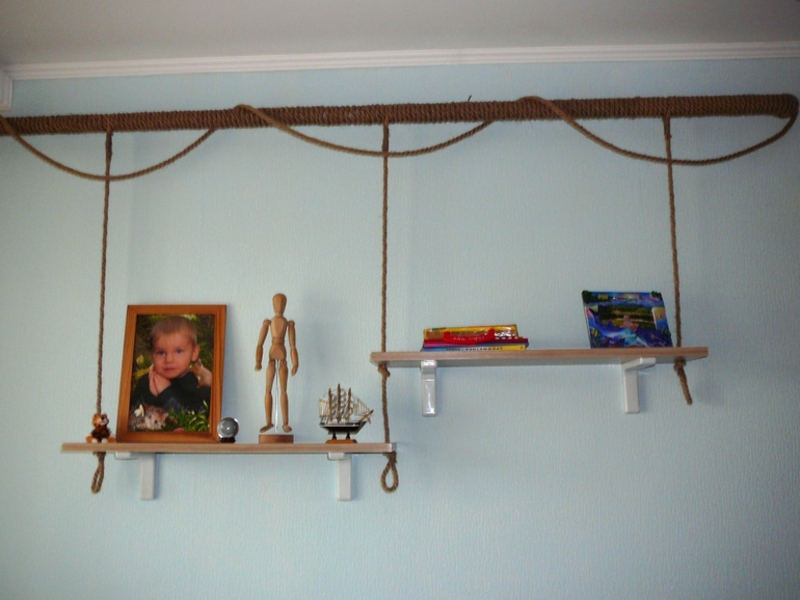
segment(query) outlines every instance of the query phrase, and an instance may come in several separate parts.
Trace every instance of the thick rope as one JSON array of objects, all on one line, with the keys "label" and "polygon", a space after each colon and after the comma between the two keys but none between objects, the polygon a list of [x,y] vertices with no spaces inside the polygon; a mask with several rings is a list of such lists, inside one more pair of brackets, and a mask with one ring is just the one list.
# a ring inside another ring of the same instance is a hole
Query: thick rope
[{"label": "thick rope", "polygon": [[681,159],[665,158],[627,150],[613,144],[592,133],[576,122],[574,118],[559,107],[554,102],[535,96],[529,96],[521,99],[521,101],[529,100],[539,102],[546,106],[577,131],[592,141],[611,151],[633,159],[670,165],[695,166],[707,166],[732,160],[756,151],[776,141],[785,135],[793,127],[799,113],[794,112],[784,127],[776,134],[760,142],[739,151],[717,157],[705,159]]},{"label": "thick rope", "polygon": [[104,477],[104,463],[106,455],[106,452],[96,452],[95,455],[98,459],[98,466],[94,474],[91,485],[92,493],[97,494],[101,490]]},{"label": "thick rope", "polygon": [[122,181],[140,177],[161,169],[175,162],[193,150],[214,133],[216,129],[210,129],[194,142],[173,156],[161,162],[144,169],[130,173],[112,176],[108,171],[103,175],[98,175],[78,170],[70,167],[49,157],[34,147],[21,137],[11,126],[5,118],[0,115],[0,122],[6,132],[31,153],[53,167],[80,178],[97,181]]},{"label": "thick rope", "polygon": [[[666,150],[668,179],[671,247],[673,270],[673,276],[675,307],[676,331],[676,347],[682,347],[682,331],[680,285],[677,240],[676,215],[672,156],[670,116],[665,114],[663,122]],[[679,379],[687,404],[692,406],[693,400],[688,385],[688,381],[685,371],[686,359],[678,358],[673,365]]]},{"label": "thick rope", "polygon": [[[104,208],[102,228],[101,269],[99,316],[98,352],[97,369],[98,376],[96,394],[96,411],[99,415],[102,411],[102,385],[103,363],[104,320],[105,310],[106,282],[109,215],[110,179],[106,178],[104,185]],[[112,155],[112,142],[113,132],[109,130],[106,136],[105,150],[106,154],[106,176],[110,176],[110,171]]]},{"label": "thick rope", "polygon": [[[109,209],[110,189],[110,172],[112,156],[112,140],[113,132],[109,129],[106,134],[105,149],[105,162],[104,209],[102,231],[101,272],[98,347],[97,374],[96,403],[96,415],[102,415],[102,391],[103,357],[104,324],[105,308],[107,259]],[[98,452],[93,454],[98,457],[98,465],[92,480],[91,489],[94,494],[100,493],[104,477],[104,470],[105,452]]]},{"label": "thick rope", "polygon": [[[392,124],[419,125],[439,123],[474,123],[508,121],[556,120],[560,118],[549,108],[540,102],[500,101],[475,101],[470,99],[460,102],[332,106],[269,107],[260,109],[276,120],[291,127],[316,126],[381,126],[387,120]],[[553,103],[576,120],[659,118],[669,113],[673,119],[683,118],[751,116],[769,116],[780,119],[788,119],[800,109],[798,98],[790,94],[750,94],[746,95],[647,97],[571,99],[553,99]],[[100,114],[74,114],[24,117],[7,117],[11,127],[21,135],[105,133],[109,127],[117,133],[153,131],[266,128],[270,125],[250,112],[235,108],[216,110],[170,111]],[[7,134],[0,128],[0,137]]]},{"label": "thick rope", "polygon": [[[386,351],[387,308],[388,242],[388,179],[389,171],[388,167],[389,155],[389,124],[387,120],[383,126],[383,141],[382,145],[383,165],[383,192],[382,215],[382,273],[381,296],[381,353]],[[385,454],[387,458],[387,464],[382,473],[380,481],[383,490],[388,493],[396,491],[399,485],[399,479],[397,467],[397,457],[396,450]],[[387,380],[390,374],[385,366],[381,365],[378,369],[382,377],[382,406],[384,433],[384,440],[387,444],[391,443],[391,438],[389,422]],[[387,485],[387,476],[391,472],[393,485]]]},{"label": "thick rope", "polygon": [[287,125],[271,117],[264,112],[251,106],[242,104],[236,108],[251,112],[268,124],[288,134],[301,140],[324,148],[361,156],[390,158],[402,158],[418,156],[438,151],[460,142],[474,135],[489,126],[492,122],[486,121],[464,133],[438,144],[414,150],[398,152],[391,152],[387,150],[377,151],[339,145],[300,133]]},{"label": "thick rope", "polygon": [[[600,113],[610,118],[621,116],[614,111],[623,108],[626,115],[631,110],[651,116],[651,112],[660,106],[665,109],[660,114],[675,114],[665,108],[677,103],[680,114],[688,116],[713,114],[708,103],[714,98],[632,99],[620,99],[589,101],[550,101],[537,96],[526,96],[515,102],[501,103],[480,103],[480,107],[496,107],[501,104],[505,111],[494,114],[505,119],[522,119],[529,111],[525,108],[535,103],[565,122],[590,140],[611,151],[633,159],[666,164],[666,158],[626,150],[602,139],[577,123],[573,114],[563,109],[559,104],[580,107],[602,105]],[[45,155],[22,138],[5,118],[0,115],[3,130],[34,155],[56,168],[78,177],[102,181],[120,181],[143,176],[165,167],[186,155],[209,137],[218,127],[209,128],[200,138],[169,159],[142,170],[122,175],[96,175],[71,168]],[[269,115],[263,110],[242,104],[236,107],[235,112],[253,117],[262,122],[304,141],[329,149],[362,156],[384,157],[382,152],[339,145],[300,133],[280,120]],[[784,116],[788,111],[790,119],[779,132],[763,141],[736,152],[709,159],[670,159],[672,164],[688,166],[706,166],[731,160],[756,151],[780,139],[791,129],[798,117],[797,99],[790,96],[790,106],[776,107],[775,113]],[[460,135],[439,144],[414,150],[387,153],[392,158],[414,157],[438,151],[467,139],[490,125],[495,120],[485,119],[481,124]],[[432,113],[424,122],[447,122],[448,114],[437,114],[434,109],[445,110],[441,105],[395,105],[394,106],[358,107],[344,108],[351,113],[366,110],[374,119],[374,112],[380,109],[402,112],[416,109],[431,109]],[[334,107],[312,107],[309,124],[328,124],[325,112],[342,112]],[[727,98],[732,110],[717,112],[721,114],[753,114],[740,102],[741,96]],[[463,111],[470,111],[475,103],[466,102],[457,107]],[[243,119],[238,126],[244,127],[253,124]],[[352,116],[352,125],[361,123]],[[595,116],[596,110],[587,113]],[[756,114],[765,114],[762,110]]]}]

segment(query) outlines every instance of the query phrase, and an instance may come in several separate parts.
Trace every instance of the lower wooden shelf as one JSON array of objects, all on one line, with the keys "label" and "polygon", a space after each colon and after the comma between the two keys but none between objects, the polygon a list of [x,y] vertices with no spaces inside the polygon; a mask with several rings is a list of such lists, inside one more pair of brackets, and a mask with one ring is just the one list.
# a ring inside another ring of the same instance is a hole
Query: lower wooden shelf
[{"label": "lower wooden shelf", "polygon": [[638,384],[638,371],[659,363],[674,363],[680,359],[687,362],[708,357],[708,347],[636,348],[568,349],[542,349],[507,351],[485,350],[374,352],[369,357],[373,364],[390,368],[420,368],[422,381],[422,411],[424,416],[436,416],[436,370],[442,367],[492,367],[527,366],[619,365],[622,377],[623,408],[626,413],[639,413]]},{"label": "lower wooden shelf", "polygon": [[363,443],[341,444],[312,443],[276,444],[204,443],[145,443],[111,442],[102,444],[92,443],[62,443],[61,451],[67,453],[93,453],[102,452],[114,454],[117,459],[124,460],[138,459],[140,463],[140,499],[151,500],[156,498],[157,460],[158,455],[171,454],[224,454],[233,455],[260,454],[326,454],[328,459],[338,464],[338,500],[352,500],[352,455],[363,454],[381,454],[393,452],[397,446],[393,443]]},{"label": "lower wooden shelf", "polygon": [[112,442],[103,444],[89,443],[62,443],[62,452],[92,452],[151,454],[341,454],[381,454],[393,451],[395,444],[377,443],[330,444],[322,443],[298,443],[288,444],[282,443],[266,444],[220,443],[173,443]]}]

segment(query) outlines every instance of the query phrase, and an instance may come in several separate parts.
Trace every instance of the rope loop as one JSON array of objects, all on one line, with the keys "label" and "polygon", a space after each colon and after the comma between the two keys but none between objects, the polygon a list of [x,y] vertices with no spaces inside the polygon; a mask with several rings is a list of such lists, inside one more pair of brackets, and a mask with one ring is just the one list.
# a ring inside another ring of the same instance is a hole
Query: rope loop
[{"label": "rope loop", "polygon": [[[386,158],[404,158],[418,156],[435,152],[456,144],[476,134],[491,125],[493,121],[486,121],[464,133],[438,144],[413,150],[396,152],[390,152],[387,145],[380,151],[370,150],[340,145],[304,134],[270,116],[261,110],[245,104],[240,104],[235,108],[250,112],[266,123],[287,134],[303,141],[328,149],[360,156]],[[388,119],[384,124],[384,140],[388,140]]]},{"label": "rope loop", "polygon": [[[140,177],[161,169],[181,159],[207,139],[217,130],[210,129],[194,142],[173,156],[161,162],[141,170],[124,174],[111,176],[110,174],[99,175],[77,170],[53,159],[32,146],[15,131],[4,117],[0,114],[0,123],[7,134],[11,136],[28,151],[46,163],[62,171],[77,177],[90,180],[107,182],[127,180]],[[111,129],[107,128],[107,136],[112,133]]]},{"label": "rope loop", "polygon": [[[387,493],[392,493],[398,489],[399,485],[399,478],[397,468],[397,457],[396,452],[384,453],[387,458],[387,463],[381,475],[381,485],[383,490]],[[391,472],[392,478],[392,484],[391,486],[387,484],[387,475]]]},{"label": "rope loop", "polygon": [[91,490],[93,494],[99,493],[102,487],[104,476],[104,464],[106,453],[104,452],[95,452],[94,454],[98,459],[98,465],[93,477],[91,485]]},{"label": "rope loop", "polygon": [[[798,111],[793,112],[785,126],[778,132],[767,139],[738,151],[717,157],[706,159],[676,159],[669,157],[660,157],[637,152],[624,149],[609,142],[594,134],[582,126],[570,115],[553,102],[537,96],[524,96],[520,101],[534,101],[543,104],[563,121],[590,140],[604,148],[616,153],[633,159],[662,164],[671,164],[685,166],[708,166],[732,160],[751,153],[771,144],[785,135],[793,126],[798,116]],[[664,115],[669,118],[668,112]]]}]

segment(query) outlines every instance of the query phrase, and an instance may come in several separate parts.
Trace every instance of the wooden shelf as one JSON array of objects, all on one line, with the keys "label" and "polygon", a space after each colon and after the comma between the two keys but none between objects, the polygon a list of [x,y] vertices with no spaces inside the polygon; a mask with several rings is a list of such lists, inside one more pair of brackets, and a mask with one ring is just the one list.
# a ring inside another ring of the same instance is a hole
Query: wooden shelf
[{"label": "wooden shelf", "polygon": [[373,364],[390,368],[420,368],[422,380],[422,411],[424,416],[436,416],[436,370],[442,367],[550,366],[605,365],[618,365],[621,369],[624,412],[631,414],[639,412],[638,385],[638,371],[659,363],[674,363],[681,358],[687,362],[708,357],[708,347],[679,347],[675,348],[614,348],[592,349],[540,349],[512,351],[429,351],[407,352],[373,352],[369,357]]},{"label": "wooden shelf", "polygon": [[421,361],[435,360],[440,367],[479,366],[554,366],[577,365],[606,365],[621,364],[640,357],[654,357],[657,363],[674,363],[676,359],[683,358],[687,361],[697,360],[708,356],[708,347],[683,347],[679,348],[613,348],[591,349],[541,349],[510,351],[430,351],[408,352],[373,352],[369,357],[373,364],[397,368],[418,367]]},{"label": "wooden shelf", "polygon": [[104,444],[86,443],[62,443],[62,452],[93,452],[148,454],[383,454],[394,450],[394,444],[375,443],[331,444],[322,443],[266,444],[221,443],[149,443],[113,442]]},{"label": "wooden shelf", "polygon": [[328,459],[338,464],[338,500],[352,500],[352,455],[363,454],[384,454],[395,450],[395,443],[366,443],[340,444],[313,443],[275,444],[207,443],[147,443],[113,442],[103,444],[87,443],[63,443],[61,450],[67,453],[91,453],[100,452],[113,453],[117,459],[124,460],[138,459],[140,463],[140,499],[151,500],[156,498],[156,478],[157,456],[165,454],[217,454],[221,455],[274,454],[326,454]]}]

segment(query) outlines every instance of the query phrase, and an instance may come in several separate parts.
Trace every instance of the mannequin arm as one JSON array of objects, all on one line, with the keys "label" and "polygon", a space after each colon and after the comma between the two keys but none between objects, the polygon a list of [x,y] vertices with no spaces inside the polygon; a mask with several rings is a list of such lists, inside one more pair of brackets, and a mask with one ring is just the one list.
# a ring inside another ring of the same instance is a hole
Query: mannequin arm
[{"label": "mannequin arm", "polygon": [[296,347],[295,341],[296,337],[295,328],[295,322],[290,320],[288,323],[288,334],[291,353],[292,369],[290,374],[295,375],[298,369],[299,365],[299,356]]},{"label": "mannequin arm", "polygon": [[260,371],[262,367],[263,351],[263,346],[265,342],[267,335],[269,331],[270,320],[266,319],[263,323],[260,332],[258,344],[256,350],[256,361],[255,370]]}]

